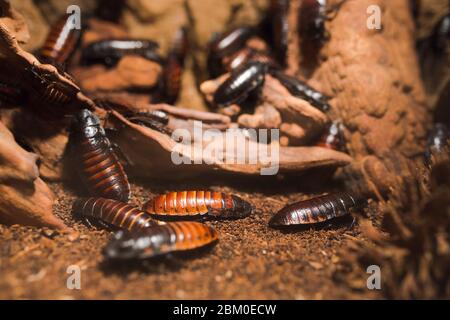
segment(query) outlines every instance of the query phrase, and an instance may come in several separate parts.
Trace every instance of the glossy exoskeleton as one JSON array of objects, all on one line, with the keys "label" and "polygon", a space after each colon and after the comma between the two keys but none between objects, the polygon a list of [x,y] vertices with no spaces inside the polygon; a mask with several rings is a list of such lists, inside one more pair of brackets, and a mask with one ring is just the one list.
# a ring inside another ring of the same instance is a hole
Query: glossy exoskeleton
[{"label": "glossy exoskeleton", "polygon": [[233,71],[228,79],[225,80],[218,88],[214,94],[213,99],[215,105],[219,107],[225,107],[235,103],[238,103],[246,99],[250,93],[261,88],[265,80],[265,75],[268,69],[266,64],[259,62],[250,62],[240,68]]},{"label": "glossy exoskeleton", "polygon": [[448,153],[450,150],[450,141],[449,129],[445,124],[441,123],[436,123],[433,129],[430,133],[428,137],[427,146],[424,156],[425,158],[425,162],[428,166],[432,166],[434,158],[439,157],[441,153]]},{"label": "glossy exoskeleton", "polygon": [[223,72],[222,63],[222,59],[225,57],[230,56],[245,46],[247,41],[256,34],[254,28],[247,26],[242,26],[231,30],[213,38],[209,45],[208,60],[207,62],[210,75],[210,77],[214,78],[218,76]]},{"label": "glossy exoskeleton", "polygon": [[332,219],[350,214],[350,210],[354,209],[357,210],[362,208],[366,204],[366,200],[362,198],[346,192],[339,192],[313,198],[291,204],[283,208],[270,219],[269,226],[274,227],[279,227],[320,223]]},{"label": "glossy exoskeleton", "polygon": [[332,12],[337,12],[338,8],[347,0],[342,0],[332,7],[328,7],[327,0],[302,0],[301,3],[298,15],[298,32],[300,36],[300,51],[306,63],[315,63],[317,60],[319,51],[323,45],[328,40],[329,35],[326,29],[326,21],[330,19],[328,15]]},{"label": "glossy exoskeleton", "polygon": [[174,41],[172,46],[169,52],[163,73],[163,88],[165,97],[164,98],[165,102],[169,104],[174,104],[178,98],[180,91],[181,87],[182,73],[184,66],[186,56],[189,49],[188,34],[187,30],[184,26],[176,32]]},{"label": "glossy exoskeleton", "polygon": [[251,48],[245,47],[234,54],[229,57],[223,58],[222,63],[224,67],[225,71],[229,72],[233,70],[237,69],[249,62],[254,61],[260,62],[266,64],[270,68],[274,69],[278,69],[279,67],[278,63],[271,57],[268,53]]},{"label": "glossy exoskeleton", "polygon": [[128,233],[120,231],[115,234],[113,238],[104,249],[103,253],[106,259],[115,260],[140,259],[145,259],[166,254],[173,252],[191,250],[210,245],[218,240],[218,232],[212,227],[198,222],[184,221],[182,222],[170,222],[163,225],[152,226],[135,233]]},{"label": "glossy exoskeleton", "polygon": [[345,146],[344,136],[342,130],[342,123],[339,121],[332,121],[327,127],[324,133],[320,138],[317,144],[319,146],[335,150],[340,151],[344,150]]},{"label": "glossy exoskeleton", "polygon": [[72,15],[65,14],[50,28],[50,32],[47,37],[42,48],[40,50],[38,55],[42,62],[51,64],[60,69],[62,69],[68,60],[73,54],[82,36],[82,29],[75,26],[72,21],[73,17]]},{"label": "glossy exoskeleton", "polygon": [[99,63],[108,66],[114,66],[120,59],[126,55],[137,55],[160,64],[164,64],[164,60],[157,52],[159,45],[155,42],[150,40],[128,39],[110,39],[106,40],[101,40],[90,44],[82,50],[82,62],[85,64]]},{"label": "glossy exoskeleton", "polygon": [[301,98],[309,102],[313,106],[317,108],[323,112],[327,112],[330,108],[330,106],[328,103],[329,98],[322,93],[314,89],[304,82],[294,77],[287,75],[281,71],[277,70],[271,70],[271,75],[272,75],[281,82],[282,85],[293,95]]},{"label": "glossy exoskeleton", "polygon": [[[63,82],[59,81],[55,81],[55,77],[54,74],[46,73],[47,74],[39,73],[35,70],[34,64],[30,69],[31,78],[25,80],[28,82],[29,86],[34,92],[34,97],[39,103],[49,105],[53,107],[62,107],[70,103],[81,89],[75,87]],[[64,113],[69,110],[61,108],[61,112]]]},{"label": "glossy exoskeleton", "polygon": [[272,0],[270,8],[271,8],[270,12],[273,16],[272,17],[272,30],[273,44],[275,55],[280,64],[284,66],[286,61],[286,57],[288,45],[288,38],[289,26],[287,18],[290,4],[290,0]]},{"label": "glossy exoskeleton", "polygon": [[107,137],[98,117],[88,110],[83,108],[72,120],[69,141],[71,155],[76,162],[77,169],[82,180],[90,195],[127,202],[130,196],[130,187],[127,176],[113,149],[113,146]]},{"label": "glossy exoskeleton", "polygon": [[220,192],[202,191],[182,191],[178,192],[172,192],[160,195],[150,200],[144,205],[143,210],[153,216],[160,218],[171,218],[186,219],[199,217],[220,218],[242,218],[251,214],[252,208],[251,204],[235,195],[224,194]]},{"label": "glossy exoskeleton", "polygon": [[80,198],[75,201],[72,208],[73,215],[85,220],[90,224],[92,219],[97,223],[105,227],[109,228],[110,226],[123,229],[134,232],[160,223],[152,219],[150,215],[135,207],[117,200],[101,198]]}]

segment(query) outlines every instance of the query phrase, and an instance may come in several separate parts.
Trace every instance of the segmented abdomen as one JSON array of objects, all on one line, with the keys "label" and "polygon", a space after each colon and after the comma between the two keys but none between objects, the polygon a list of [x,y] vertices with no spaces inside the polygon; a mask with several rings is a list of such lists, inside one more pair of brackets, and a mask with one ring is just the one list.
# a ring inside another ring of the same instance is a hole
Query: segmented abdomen
[{"label": "segmented abdomen", "polygon": [[47,38],[40,52],[40,57],[46,62],[57,64],[58,66],[65,63],[74,51],[78,41],[81,36],[81,29],[75,29],[70,19],[71,15],[65,15],[59,19],[55,25],[53,25]]},{"label": "segmented abdomen", "polygon": [[180,192],[171,192],[166,194],[160,195],[149,201],[144,206],[144,210],[151,215],[161,216],[184,217],[204,216],[205,215],[227,218],[232,218],[243,217],[249,215],[252,209],[251,205],[247,202],[234,195],[230,195],[219,192],[203,191],[182,191]]},{"label": "segmented abdomen", "polygon": [[137,231],[159,223],[155,221],[148,214],[132,206],[122,202],[110,199],[100,198],[83,198],[76,200],[73,206],[73,212],[80,217],[91,218],[95,218],[114,226],[132,231]]},{"label": "segmented abdomen", "polygon": [[218,239],[218,235],[215,229],[207,225],[200,223],[183,221],[185,222],[173,222],[161,225],[152,226],[137,233],[120,233],[105,247],[104,252],[105,256],[110,259],[134,259],[138,258],[143,259],[176,251],[190,250],[202,247],[212,243]]},{"label": "segmented abdomen", "polygon": [[[109,143],[105,142],[104,138],[95,139],[88,139],[84,138],[79,144],[79,151],[81,159],[80,168],[83,175],[86,185],[89,190],[91,195],[127,202],[130,195],[130,186],[126,175],[122,166],[117,157],[111,149]],[[97,142],[92,141],[97,139]]]},{"label": "segmented abdomen", "polygon": [[310,224],[323,222],[331,219],[349,214],[349,209],[354,208],[358,208],[362,203],[361,198],[356,198],[351,194],[344,192],[329,194],[294,203],[285,207],[272,217],[269,223],[271,227],[305,224]]}]

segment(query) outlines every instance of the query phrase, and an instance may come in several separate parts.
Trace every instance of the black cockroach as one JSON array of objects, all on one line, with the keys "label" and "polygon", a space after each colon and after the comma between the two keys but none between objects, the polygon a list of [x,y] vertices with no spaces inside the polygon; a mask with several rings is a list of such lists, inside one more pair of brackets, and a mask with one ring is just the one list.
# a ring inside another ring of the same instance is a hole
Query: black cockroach
[{"label": "black cockroach", "polygon": [[215,105],[219,107],[225,107],[229,105],[243,101],[252,92],[260,88],[264,83],[265,77],[268,67],[266,64],[259,62],[250,62],[242,67],[233,71],[228,79],[225,80],[219,87],[214,94],[213,99]]},{"label": "black cockroach", "polygon": [[120,59],[126,55],[137,55],[160,64],[164,64],[164,60],[157,52],[159,45],[155,42],[150,40],[130,39],[109,39],[107,40],[101,40],[90,44],[82,50],[82,57],[81,59],[84,64],[100,63],[109,66],[115,65]]},{"label": "black cockroach", "polygon": [[251,204],[235,195],[225,194],[220,192],[202,191],[182,191],[178,192],[171,192],[157,196],[144,204],[143,210],[153,216],[161,218],[177,218],[181,219],[186,218],[204,217],[227,218],[242,218],[250,215],[253,208]]},{"label": "black cockroach", "polygon": [[300,36],[300,50],[304,60],[308,63],[317,61],[317,55],[319,50],[328,39],[329,35],[326,29],[325,22],[330,19],[329,14],[333,12],[337,12],[338,8],[347,0],[342,0],[334,6],[329,7],[326,0],[302,0],[299,10],[298,17],[298,32]]},{"label": "black cockroach", "polygon": [[135,233],[128,233],[120,231],[115,234],[113,239],[108,243],[103,252],[106,259],[115,260],[140,259],[145,259],[166,254],[172,252],[191,250],[210,245],[218,240],[218,233],[214,228],[202,223],[189,221],[181,222],[170,222],[163,225],[152,226]]},{"label": "black cockroach", "polygon": [[355,209],[357,210],[365,206],[366,200],[360,196],[354,196],[353,194],[346,192],[339,192],[325,195],[294,203],[287,206],[282,209],[271,218],[269,222],[269,226],[274,227],[278,227],[300,225],[321,223],[332,219],[350,214],[350,209]]},{"label": "black cockroach", "polygon": [[277,70],[270,70],[272,75],[281,82],[282,85],[293,95],[301,98],[309,102],[313,106],[317,108],[323,112],[327,112],[330,108],[330,106],[328,103],[329,97],[311,87],[304,82],[294,77],[287,75],[281,71]]},{"label": "black cockroach", "polygon": [[255,35],[255,31],[253,27],[247,26],[242,26],[224,33],[216,39],[211,43],[210,50],[217,56],[221,58],[229,55],[244,47],[246,43],[251,37]]},{"label": "black cockroach", "polygon": [[164,98],[165,102],[169,104],[174,104],[178,98],[180,91],[181,87],[182,73],[184,66],[185,58],[189,49],[189,45],[188,38],[187,28],[184,27],[179,29],[176,33],[174,41],[167,58],[163,74],[163,88],[165,97]]},{"label": "black cockroach", "polygon": [[319,146],[331,149],[340,151],[344,150],[345,146],[344,138],[342,130],[342,122],[337,120],[330,123],[325,130],[323,134],[320,138],[317,144]]},{"label": "black cockroach", "polygon": [[446,52],[450,36],[450,12],[440,20],[436,25],[433,30],[432,34],[430,38],[431,46],[435,52],[442,53]]},{"label": "black cockroach", "polygon": [[113,149],[113,146],[107,137],[98,117],[88,110],[83,108],[77,115],[73,117],[71,127],[69,139],[69,144],[72,156],[78,162],[76,163],[80,175],[91,196],[97,196],[127,202],[130,196],[130,186],[126,174]]},{"label": "black cockroach", "polygon": [[73,54],[81,38],[82,32],[81,28],[75,28],[72,21],[72,15],[65,14],[52,26],[43,46],[40,50],[38,55],[42,62],[52,64],[59,68],[63,66]]},{"label": "black cockroach", "polygon": [[222,59],[233,54],[244,47],[246,43],[251,37],[255,35],[255,31],[254,28],[247,26],[242,26],[231,30],[220,35],[216,36],[210,41],[207,61],[210,77],[214,78],[218,76],[223,73],[222,63]]},{"label": "black cockroach", "polygon": [[112,199],[98,198],[80,198],[75,201],[72,208],[73,215],[86,220],[89,224],[91,223],[90,219],[95,219],[95,222],[105,227],[109,227],[112,226],[134,232],[144,228],[159,224],[160,223],[152,219],[150,215],[141,210],[126,203]]},{"label": "black cockroach", "polygon": [[270,10],[272,15],[272,30],[273,44],[275,55],[280,64],[284,66],[286,61],[286,57],[288,45],[288,34],[289,30],[288,17],[287,19],[290,4],[290,0],[271,0]]},{"label": "black cockroach", "polygon": [[222,62],[225,70],[229,72],[239,68],[247,63],[251,61],[257,61],[266,64],[269,68],[276,69],[280,68],[277,62],[266,52],[260,51],[249,47],[245,47],[229,57],[223,58]]},{"label": "black cockroach", "polygon": [[427,146],[424,156],[425,158],[425,162],[428,166],[432,166],[434,157],[439,157],[440,153],[448,153],[450,150],[450,146],[449,142],[450,138],[449,131],[448,127],[442,123],[436,123],[433,129],[430,133],[428,137]]}]

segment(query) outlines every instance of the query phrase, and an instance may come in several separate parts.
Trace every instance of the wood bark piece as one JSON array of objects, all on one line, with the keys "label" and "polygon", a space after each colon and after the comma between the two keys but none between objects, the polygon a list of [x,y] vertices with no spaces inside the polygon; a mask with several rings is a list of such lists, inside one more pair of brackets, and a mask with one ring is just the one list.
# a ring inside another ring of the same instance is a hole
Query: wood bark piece
[{"label": "wood bark piece", "polygon": [[0,222],[10,224],[18,224],[37,226],[45,226],[60,229],[65,229],[67,228],[61,220],[53,215],[52,207],[54,199],[53,193],[44,182],[40,179],[37,164],[38,155],[26,151],[16,143],[11,132],[0,121]]},{"label": "wood bark piece", "polygon": [[[267,167],[257,159],[256,164],[243,164],[211,163],[212,159],[205,156],[203,152],[209,143],[201,141],[194,141],[190,147],[193,154],[200,155],[196,160],[201,160],[201,164],[187,164],[175,165],[171,158],[171,152],[175,149],[176,142],[169,136],[145,127],[131,123],[114,110],[107,121],[119,131],[113,138],[130,160],[130,165],[127,171],[128,174],[141,177],[167,179],[177,179],[215,173],[223,174],[230,173],[248,175],[259,175],[261,168]],[[279,168],[281,173],[300,173],[310,169],[323,167],[336,168],[351,163],[352,159],[346,154],[320,147],[279,147]],[[224,147],[224,138],[222,134],[211,143],[219,145],[225,156],[227,151]],[[181,153],[193,162],[192,152],[187,154]],[[259,144],[250,140],[249,144]],[[250,156],[255,157],[255,153]]]},{"label": "wood bark piece", "polygon": [[[288,145],[304,145],[313,141],[322,131],[328,121],[328,117],[322,112],[311,105],[306,101],[293,96],[289,92],[279,81],[268,75],[266,75],[261,96],[261,104],[255,108],[255,114],[244,114],[239,117],[238,122],[242,127],[253,128],[279,128],[281,137]],[[212,96],[219,86],[230,75],[226,74],[216,79],[206,81],[202,83],[200,89],[206,97],[207,101],[212,102]]]},{"label": "wood bark piece", "polygon": [[0,22],[12,33],[19,43],[24,44],[28,42],[30,38],[30,34],[28,29],[27,24],[23,16],[11,7],[11,2],[6,0],[0,0],[0,11],[1,15],[0,18]]}]

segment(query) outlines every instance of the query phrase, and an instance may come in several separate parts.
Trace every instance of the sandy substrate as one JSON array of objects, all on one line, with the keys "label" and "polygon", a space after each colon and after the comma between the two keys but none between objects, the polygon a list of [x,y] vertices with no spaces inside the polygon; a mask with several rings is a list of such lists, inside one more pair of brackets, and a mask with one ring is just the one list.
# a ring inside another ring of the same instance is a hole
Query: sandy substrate
[{"label": "sandy substrate", "polygon": [[[37,228],[14,226],[10,227],[0,226],[0,299],[28,298],[35,299],[231,299],[316,299],[343,298],[378,298],[377,293],[364,289],[349,288],[333,281],[333,272],[341,260],[339,253],[353,237],[360,238],[358,227],[348,230],[348,220],[324,229],[283,232],[268,228],[267,223],[271,215],[285,204],[301,198],[302,194],[295,182],[287,183],[263,181],[267,183],[240,182],[238,187],[219,187],[223,182],[216,182],[209,187],[215,190],[237,193],[258,207],[252,216],[242,220],[206,222],[216,227],[220,234],[220,241],[214,246],[201,251],[138,264],[112,265],[103,262],[101,250],[110,236],[110,232],[103,230],[91,230],[70,216],[70,206],[75,196],[57,183],[51,186],[59,198],[55,212],[69,225],[80,233],[77,238],[65,235],[54,234],[50,231]],[[140,204],[151,194],[173,189],[202,188],[207,184],[153,184],[151,185],[133,185],[133,203]],[[81,269],[81,290],[68,290],[65,284],[69,274],[65,272],[70,265],[78,265]],[[265,192],[268,190],[278,190],[276,194]]]}]

